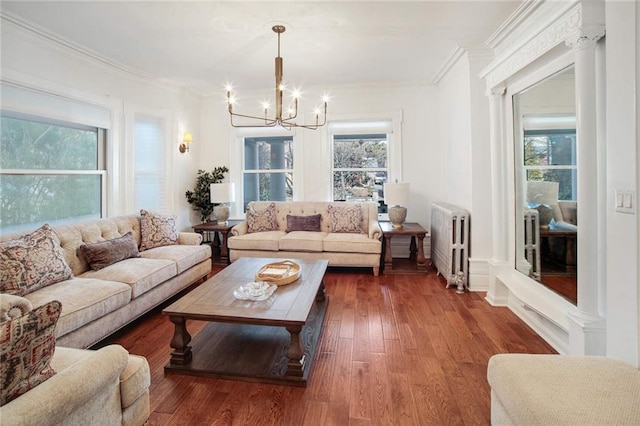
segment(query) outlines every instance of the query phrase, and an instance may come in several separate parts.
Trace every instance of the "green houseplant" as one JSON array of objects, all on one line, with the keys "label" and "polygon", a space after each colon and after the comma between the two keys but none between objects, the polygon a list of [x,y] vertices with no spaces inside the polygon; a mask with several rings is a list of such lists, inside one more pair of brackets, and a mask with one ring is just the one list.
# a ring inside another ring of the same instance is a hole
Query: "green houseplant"
[{"label": "green houseplant", "polygon": [[210,184],[221,182],[224,178],[224,173],[228,173],[229,169],[225,166],[215,167],[210,173],[200,169],[198,170],[196,180],[196,185],[193,191],[186,191],[185,195],[189,204],[191,204],[193,209],[199,211],[201,221],[203,222],[207,221],[214,207],[210,200]]}]

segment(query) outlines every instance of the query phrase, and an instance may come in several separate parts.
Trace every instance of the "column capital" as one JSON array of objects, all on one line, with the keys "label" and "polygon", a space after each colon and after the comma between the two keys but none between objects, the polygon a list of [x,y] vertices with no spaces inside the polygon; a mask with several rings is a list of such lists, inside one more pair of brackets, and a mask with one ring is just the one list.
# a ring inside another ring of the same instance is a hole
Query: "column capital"
[{"label": "column capital", "polygon": [[590,27],[582,27],[575,30],[565,38],[565,45],[574,50],[580,50],[586,48],[595,46],[598,40],[605,35],[605,26],[592,26]]},{"label": "column capital", "polygon": [[506,88],[503,84],[489,88],[485,91],[485,96],[490,97],[488,98],[492,99],[498,98],[504,95],[506,91]]}]

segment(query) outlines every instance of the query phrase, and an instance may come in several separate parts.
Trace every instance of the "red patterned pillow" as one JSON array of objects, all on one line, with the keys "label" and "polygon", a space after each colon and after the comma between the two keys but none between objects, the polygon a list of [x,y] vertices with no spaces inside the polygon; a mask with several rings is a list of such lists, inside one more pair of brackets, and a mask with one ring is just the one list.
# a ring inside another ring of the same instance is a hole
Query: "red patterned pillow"
[{"label": "red patterned pillow", "polygon": [[343,206],[338,206],[331,204],[328,207],[330,232],[339,233],[362,233],[362,213],[360,204],[347,205]]},{"label": "red patterned pillow", "polygon": [[247,224],[248,228],[247,232],[250,233],[270,231],[278,230],[278,226],[276,216],[276,208],[275,203],[270,203],[265,209],[257,211],[251,206],[247,211]]},{"label": "red patterned pillow", "polygon": [[14,240],[7,241],[0,243],[0,291],[6,293],[22,296],[48,285],[72,278],[72,271],[65,259],[57,237],[49,225],[46,224],[31,233]]},{"label": "red patterned pillow", "polygon": [[145,210],[141,210],[141,238],[140,251],[142,251],[157,247],[177,244],[178,234],[176,227],[176,215],[165,215]]},{"label": "red patterned pillow", "polygon": [[57,301],[52,301],[15,319],[0,323],[0,374],[1,382],[0,405],[3,405],[23,394],[53,376],[56,371],[49,365],[55,350],[55,326],[61,311],[61,304]]}]

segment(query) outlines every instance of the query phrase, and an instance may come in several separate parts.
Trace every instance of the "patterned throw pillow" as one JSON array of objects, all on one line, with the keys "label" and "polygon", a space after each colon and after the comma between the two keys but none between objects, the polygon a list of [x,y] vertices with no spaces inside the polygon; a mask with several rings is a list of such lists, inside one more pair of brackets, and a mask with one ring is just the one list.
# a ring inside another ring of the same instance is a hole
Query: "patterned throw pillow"
[{"label": "patterned throw pillow", "polygon": [[176,227],[176,215],[164,215],[142,209],[141,212],[141,238],[140,251],[142,251],[157,247],[169,245],[173,245],[177,243],[178,235]]},{"label": "patterned throw pillow", "polygon": [[122,236],[122,237],[91,244],[84,244],[79,247],[81,252],[93,270],[99,270],[122,260],[134,257],[140,257],[139,251],[135,240],[131,231]]},{"label": "patterned throw pillow", "polygon": [[287,227],[286,232],[301,231],[312,231],[319,232],[321,229],[321,214],[314,214],[316,215],[299,216],[287,215]]},{"label": "patterned throw pillow", "polygon": [[363,233],[361,224],[362,220],[361,204],[339,206],[331,204],[328,207],[330,231],[336,233]]},{"label": "patterned throw pillow", "polygon": [[72,278],[72,271],[66,261],[58,239],[51,227],[47,223],[31,233],[14,240],[7,241],[0,243],[0,292],[22,296],[43,287]]},{"label": "patterned throw pillow", "polygon": [[55,375],[55,370],[49,365],[55,350],[55,326],[61,311],[61,304],[57,301],[52,301],[35,309],[22,316],[12,320],[0,323],[0,377],[1,383],[0,406],[5,404],[21,395]]},{"label": "patterned throw pillow", "polygon": [[279,230],[276,217],[276,208],[275,203],[270,203],[264,210],[257,211],[251,206],[247,211],[247,219],[248,233],[271,231]]}]

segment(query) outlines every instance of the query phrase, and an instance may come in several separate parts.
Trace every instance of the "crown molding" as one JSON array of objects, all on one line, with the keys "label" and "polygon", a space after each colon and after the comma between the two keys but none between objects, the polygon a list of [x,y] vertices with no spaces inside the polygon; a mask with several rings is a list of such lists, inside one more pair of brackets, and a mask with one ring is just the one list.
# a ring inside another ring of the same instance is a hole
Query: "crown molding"
[{"label": "crown molding", "polygon": [[465,54],[469,57],[478,58],[493,58],[493,49],[485,47],[463,46],[458,45],[452,50],[440,69],[435,75],[432,80],[433,85],[438,85],[442,79]]},{"label": "crown molding", "polygon": [[[488,88],[501,84],[508,78],[559,44],[564,44],[565,40],[582,26],[583,20],[583,12],[581,3],[573,3],[570,8],[561,10],[561,15],[550,15],[549,24],[544,24],[527,39],[516,40],[512,43],[508,52],[504,52],[483,70],[480,76],[486,79]],[[551,2],[545,2],[548,6]]]},{"label": "crown molding", "polygon": [[48,29],[44,28],[13,13],[0,9],[0,20],[2,24],[9,23],[20,30],[35,36],[39,40],[62,49],[75,55],[86,61],[92,62],[110,70],[114,70],[130,78],[145,81],[160,88],[187,95],[201,100],[201,95],[193,92],[193,91],[180,85],[167,80],[161,80],[150,74],[123,64],[110,58],[100,54],[84,46],[67,39],[63,36]]},{"label": "crown molding", "polygon": [[526,20],[534,11],[540,7],[544,0],[525,0],[502,24],[486,41],[486,44],[492,48],[496,48],[500,43]]}]

